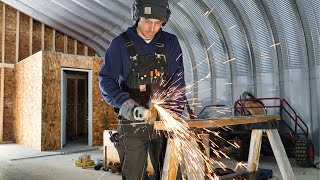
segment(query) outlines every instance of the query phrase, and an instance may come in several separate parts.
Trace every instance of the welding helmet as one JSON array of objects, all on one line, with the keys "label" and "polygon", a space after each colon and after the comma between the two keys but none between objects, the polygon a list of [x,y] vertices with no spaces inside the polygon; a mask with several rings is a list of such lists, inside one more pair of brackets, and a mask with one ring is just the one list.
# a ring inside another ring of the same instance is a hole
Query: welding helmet
[{"label": "welding helmet", "polygon": [[171,12],[169,8],[168,0],[135,0],[132,9],[132,16],[134,21],[138,21],[140,17],[143,17],[152,19],[156,19],[160,20],[164,22],[162,25],[165,25],[167,22],[170,16]]}]

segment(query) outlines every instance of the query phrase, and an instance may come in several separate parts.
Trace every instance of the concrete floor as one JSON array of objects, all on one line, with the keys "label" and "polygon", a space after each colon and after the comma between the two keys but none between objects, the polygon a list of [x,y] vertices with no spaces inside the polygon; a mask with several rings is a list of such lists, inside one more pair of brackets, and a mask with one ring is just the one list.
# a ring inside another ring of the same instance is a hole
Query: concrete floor
[{"label": "concrete floor", "polygon": [[[68,153],[66,154],[62,152],[42,152],[19,145],[15,144],[0,144],[0,179],[3,180],[68,180],[72,179],[83,180],[121,180],[121,176],[100,170],[98,171],[76,167],[72,164],[78,159],[78,157],[84,154],[90,154],[93,160],[102,159],[103,157],[103,152],[96,147],[83,147],[71,148],[64,151]],[[293,159],[290,159],[297,180],[320,180],[320,173],[319,169],[311,168],[300,168],[296,166]],[[274,157],[261,157],[260,163],[259,167],[264,168],[272,169],[274,174],[273,180],[278,180],[282,179]],[[235,165],[235,160],[225,160],[225,164],[230,168],[233,169]],[[71,153],[77,151],[87,151],[85,152]],[[315,161],[319,163],[319,158]]]}]

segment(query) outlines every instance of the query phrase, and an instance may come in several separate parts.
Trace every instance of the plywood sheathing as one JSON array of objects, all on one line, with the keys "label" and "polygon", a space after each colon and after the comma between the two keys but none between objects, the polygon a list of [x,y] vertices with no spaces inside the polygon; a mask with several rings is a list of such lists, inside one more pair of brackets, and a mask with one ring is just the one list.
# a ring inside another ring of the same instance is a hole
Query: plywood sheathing
[{"label": "plywood sheathing", "polygon": [[41,30],[42,27],[41,23],[35,20],[33,20],[33,30],[32,34],[33,32],[32,44],[33,48],[32,46],[32,52],[33,54],[40,51],[41,49],[41,35],[42,37]]},{"label": "plywood sheathing", "polygon": [[15,51],[14,51],[16,46],[15,43],[16,43],[15,38],[16,40],[16,10],[9,6],[6,6],[6,18],[5,23],[6,21],[5,28],[5,63],[15,63]]},{"label": "plywood sheathing", "polygon": [[[49,150],[60,149],[61,141],[61,135],[60,131],[61,127],[61,80],[61,67],[84,69],[92,70],[92,101],[93,105],[92,120],[92,145],[102,145],[104,126],[104,121],[101,100],[101,96],[98,81],[98,73],[100,69],[103,59],[101,58],[90,57],[67,54],[48,52],[43,52],[43,92],[42,97],[43,101],[42,110],[42,150]],[[116,115],[109,113],[114,116],[107,118],[116,122]],[[107,111],[113,111],[113,109],[109,106],[107,106]]]},{"label": "plywood sheathing", "polygon": [[44,50],[53,50],[52,44],[53,36],[53,29],[47,26],[45,26],[45,35],[44,39],[45,37],[44,44]]},{"label": "plywood sheathing", "polygon": [[19,45],[19,60],[25,59],[25,58],[29,57],[29,31],[30,27],[29,22],[29,17],[26,15],[22,13],[20,13],[20,21],[19,34],[20,38]]},{"label": "plywood sheathing", "polygon": [[4,97],[6,97],[4,100],[4,109],[3,128],[5,131],[4,130],[3,139],[5,141],[12,141],[13,131],[12,125],[13,127],[14,111],[13,113],[14,107],[14,96],[15,86],[14,69],[8,68],[4,68],[5,72],[4,85],[5,89],[4,90]]},{"label": "plywood sheathing", "polygon": [[24,145],[36,149],[41,150],[41,132],[42,94],[42,52],[40,52],[35,54],[16,64],[15,69],[15,79],[16,83],[15,110],[14,108],[15,119],[13,124],[14,132],[14,139],[16,143]]}]

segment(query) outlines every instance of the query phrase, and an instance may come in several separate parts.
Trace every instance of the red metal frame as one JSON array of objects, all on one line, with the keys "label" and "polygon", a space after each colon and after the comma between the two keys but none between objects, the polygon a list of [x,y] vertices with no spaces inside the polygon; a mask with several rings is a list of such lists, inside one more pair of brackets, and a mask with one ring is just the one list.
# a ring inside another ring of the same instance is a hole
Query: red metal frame
[{"label": "red metal frame", "polygon": [[[261,100],[259,101],[275,100],[279,101],[279,105],[271,106],[266,106],[265,104],[264,108],[279,108],[280,110],[280,116],[282,121],[295,135],[295,137],[299,137],[298,133],[297,135],[297,130],[298,126],[303,132],[307,139],[308,138],[309,130],[306,124],[305,123],[288,102],[284,99],[276,97],[272,98],[250,98],[240,99],[234,102],[234,109],[240,112],[238,109],[242,110],[246,109],[255,108],[261,108],[261,106],[247,106],[243,107],[241,102],[248,101],[254,101]],[[286,112],[286,113],[290,118],[292,120],[295,122],[295,127],[294,131],[283,119],[282,116],[283,116],[282,112]],[[303,128],[300,122],[301,122],[304,126]],[[284,107],[289,107],[289,110]],[[290,113],[290,109],[292,113],[294,114]],[[240,107],[237,106],[239,105]]]}]

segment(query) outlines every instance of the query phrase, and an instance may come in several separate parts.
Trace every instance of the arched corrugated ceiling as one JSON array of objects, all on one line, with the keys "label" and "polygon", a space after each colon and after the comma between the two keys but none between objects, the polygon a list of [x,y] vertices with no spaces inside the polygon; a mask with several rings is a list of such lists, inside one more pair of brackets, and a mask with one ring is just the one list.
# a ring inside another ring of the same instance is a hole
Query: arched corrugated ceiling
[{"label": "arched corrugated ceiling", "polygon": [[[297,111],[305,121],[310,130],[316,149],[319,150],[320,68],[320,1],[316,0],[243,0],[239,1],[221,0],[169,0],[172,12],[172,16],[164,29],[177,35],[180,40],[183,52],[187,84],[195,84],[188,89],[189,102],[196,104],[195,111],[199,112],[204,106],[212,104],[224,104],[230,107],[243,91],[248,90],[252,91],[259,97],[278,97],[285,98]],[[48,0],[44,1],[34,0],[2,0],[3,2],[32,17],[86,44],[95,50],[99,55],[103,56],[106,49],[113,38],[134,23],[131,18],[131,6],[134,0]],[[278,113],[277,109],[269,112]],[[266,104],[276,104],[276,102],[270,102]]]}]

